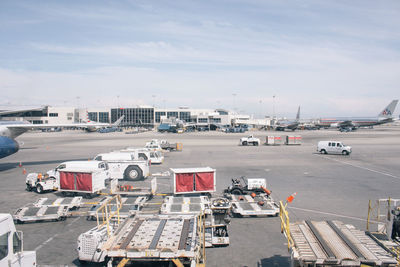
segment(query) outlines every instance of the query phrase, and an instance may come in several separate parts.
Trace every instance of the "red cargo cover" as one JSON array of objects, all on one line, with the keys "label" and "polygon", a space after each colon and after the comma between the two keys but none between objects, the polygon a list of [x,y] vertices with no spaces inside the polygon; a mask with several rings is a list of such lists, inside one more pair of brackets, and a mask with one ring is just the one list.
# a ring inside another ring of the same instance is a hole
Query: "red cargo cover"
[{"label": "red cargo cover", "polygon": [[193,184],[193,178],[194,174],[192,173],[176,173],[176,182],[176,192],[193,192],[194,189]]},{"label": "red cargo cover", "polygon": [[74,177],[74,173],[70,172],[60,172],[60,189],[65,189],[74,190],[75,188]]},{"label": "red cargo cover", "polygon": [[85,191],[92,191],[92,177],[91,173],[76,173],[76,190]]},{"label": "red cargo cover", "polygon": [[214,190],[214,172],[200,172],[195,174],[195,179],[196,191],[210,191]]}]

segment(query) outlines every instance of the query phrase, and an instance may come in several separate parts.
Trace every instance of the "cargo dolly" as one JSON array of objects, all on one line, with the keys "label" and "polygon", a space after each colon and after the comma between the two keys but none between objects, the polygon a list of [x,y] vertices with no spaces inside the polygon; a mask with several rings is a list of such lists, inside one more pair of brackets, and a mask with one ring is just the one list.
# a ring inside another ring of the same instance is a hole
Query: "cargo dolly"
[{"label": "cargo dolly", "polygon": [[34,204],[33,202],[33,206],[37,207],[46,206],[68,206],[69,209],[75,209],[80,208],[83,203],[82,202],[82,197],[80,196],[76,196],[78,197],[68,198],[59,198],[55,199],[43,198],[38,199]]},{"label": "cargo dolly", "polygon": [[271,197],[265,194],[260,194],[253,197],[250,195],[244,195],[226,194],[226,197],[231,200],[232,207],[232,211],[233,215],[237,217],[250,216],[277,216],[279,213],[279,205],[275,203]]},{"label": "cargo dolly", "polygon": [[210,199],[206,196],[187,196],[189,197],[181,196],[167,196],[164,198],[164,202],[161,207],[161,214],[183,214],[181,213],[189,214],[196,214],[205,213],[209,214],[211,212],[210,207]]},{"label": "cargo dolly", "polygon": [[281,231],[287,239],[288,249],[291,255],[292,266],[336,266],[383,266],[387,267],[392,266],[397,266],[396,254],[383,245],[366,232],[356,229],[353,225],[345,224],[339,221],[310,221],[310,220],[292,223],[289,222],[289,217],[286,209],[286,205],[280,204],[280,209]]},{"label": "cargo dolly", "polygon": [[[146,196],[129,196],[125,197],[121,197],[121,205],[119,211],[119,217],[122,219],[126,218],[135,214],[141,210],[141,209],[148,199],[148,197]],[[93,205],[87,213],[87,220],[96,220],[96,214],[98,209],[106,203],[112,198],[111,196],[107,196],[107,197],[102,198],[97,204]],[[116,211],[117,209],[117,204],[108,204],[109,207],[111,212]]]},{"label": "cargo dolly", "polygon": [[17,223],[31,222],[48,221],[61,221],[66,219],[68,215],[69,207],[67,206],[43,206],[39,207],[31,206],[26,206],[21,208],[20,208],[14,213],[13,218]]},{"label": "cargo dolly", "polygon": [[202,217],[193,215],[147,215],[139,214],[134,217],[126,219],[102,247],[102,251],[107,251],[107,255],[110,259],[108,263],[108,267],[119,262],[119,266],[124,266],[127,262],[142,261],[152,262],[165,261],[172,261],[178,266],[183,266],[177,264],[190,264],[190,266],[203,266],[204,254],[205,254],[202,230]]}]

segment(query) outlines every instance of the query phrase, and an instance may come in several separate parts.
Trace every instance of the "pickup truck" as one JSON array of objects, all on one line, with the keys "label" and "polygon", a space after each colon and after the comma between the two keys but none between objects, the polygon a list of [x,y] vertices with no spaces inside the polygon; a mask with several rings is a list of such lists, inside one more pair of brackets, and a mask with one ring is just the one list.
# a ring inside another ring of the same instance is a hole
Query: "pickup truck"
[{"label": "pickup truck", "polygon": [[137,181],[145,178],[150,176],[150,164],[151,164],[149,160],[136,160],[133,153],[121,152],[111,152],[98,155],[93,159],[99,161],[103,161],[107,163],[109,167],[109,174],[111,178],[123,179]]},{"label": "pickup truck", "polygon": [[258,146],[260,143],[260,139],[253,136],[253,135],[249,135],[251,136],[241,138],[240,141],[240,145],[246,146],[251,144],[255,146]]}]

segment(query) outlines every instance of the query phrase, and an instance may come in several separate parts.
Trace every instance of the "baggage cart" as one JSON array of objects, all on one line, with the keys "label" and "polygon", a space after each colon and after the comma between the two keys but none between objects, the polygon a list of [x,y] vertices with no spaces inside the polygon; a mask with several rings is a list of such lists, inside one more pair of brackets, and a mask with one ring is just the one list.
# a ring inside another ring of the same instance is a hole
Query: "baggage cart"
[{"label": "baggage cart", "polygon": [[227,198],[230,199],[232,206],[232,211],[233,215],[237,217],[250,216],[277,216],[279,213],[279,205],[273,201],[273,199],[265,194],[260,194],[253,197],[250,195],[244,195],[226,194]]},{"label": "baggage cart", "polygon": [[204,193],[211,193],[216,191],[216,170],[209,167],[202,167],[200,168],[175,168],[170,170],[173,172],[173,186],[174,194],[184,194],[197,193],[195,194]]},{"label": "baggage cart", "polygon": [[20,208],[14,213],[13,218],[17,223],[31,222],[48,221],[61,221],[66,219],[68,215],[69,207],[67,206],[43,206],[39,207],[31,206],[26,206],[21,208]]}]

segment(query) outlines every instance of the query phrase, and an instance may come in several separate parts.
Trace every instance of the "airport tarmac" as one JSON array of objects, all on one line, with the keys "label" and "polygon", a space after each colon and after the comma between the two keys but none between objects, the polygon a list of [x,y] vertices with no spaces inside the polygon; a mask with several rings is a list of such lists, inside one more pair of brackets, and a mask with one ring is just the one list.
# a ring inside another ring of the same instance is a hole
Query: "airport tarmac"
[{"label": "airport tarmac", "polygon": [[[242,176],[249,177],[265,177],[275,200],[283,200],[294,192],[298,192],[293,202],[289,204],[289,213],[291,221],[306,220],[340,220],[365,230],[368,200],[388,197],[399,198],[400,174],[400,127],[386,126],[343,133],[335,130],[297,131],[293,133],[304,138],[301,146],[238,146],[239,138],[250,133],[240,134],[213,132],[199,132],[179,134],[164,134],[149,132],[132,135],[121,133],[87,133],[76,131],[67,131],[56,133],[30,132],[19,137],[18,141],[24,143],[21,150],[16,154],[0,160],[0,213],[13,213],[16,209],[41,197],[57,197],[53,192],[42,195],[25,191],[25,177],[22,173],[23,167],[28,172],[47,171],[63,161],[93,158],[96,154],[132,146],[140,147],[152,139],[165,139],[171,142],[183,142],[183,151],[166,153],[164,164],[151,167],[151,172],[167,171],[171,168],[209,166],[217,170],[217,195],[230,184],[231,179]],[[285,238],[280,232],[279,216],[266,218],[233,218],[229,230],[230,246],[206,250],[207,266],[289,266],[289,255]],[[87,221],[85,217],[74,217],[60,222],[48,222],[17,225],[17,229],[24,232],[24,250],[36,250],[38,266],[78,266],[76,247],[77,236],[95,226],[95,222]],[[350,156],[332,155],[323,155],[316,153],[316,145],[319,140],[337,140],[353,147],[353,152]],[[294,134],[290,132],[276,132],[254,131],[253,134],[264,142],[267,135]],[[171,192],[170,181],[167,177],[158,179],[160,191]],[[149,185],[150,179],[136,184],[141,185]],[[19,161],[23,164],[22,168],[18,167]]]}]

